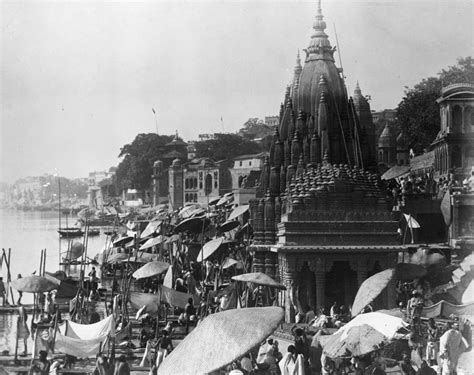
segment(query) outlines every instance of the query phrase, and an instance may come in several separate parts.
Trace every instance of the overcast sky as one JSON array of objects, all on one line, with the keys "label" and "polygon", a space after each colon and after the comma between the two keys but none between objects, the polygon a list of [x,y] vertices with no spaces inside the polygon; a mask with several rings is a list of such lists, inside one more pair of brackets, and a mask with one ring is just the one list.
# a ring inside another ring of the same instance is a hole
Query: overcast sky
[{"label": "overcast sky", "polygon": [[[151,107],[156,109],[159,134],[172,134],[176,129],[185,140],[197,139],[198,133],[236,132],[249,117],[260,117],[278,114],[286,85],[292,77],[297,49],[307,48],[318,3],[297,1],[118,2],[2,1],[0,5],[1,38],[0,43],[1,139],[0,181],[12,182],[22,176],[58,172],[65,177],[86,177],[90,171],[107,169],[119,162],[118,156],[121,146],[132,141],[137,134],[157,131]],[[335,24],[349,92],[353,92],[355,81],[359,81],[363,94],[372,95],[371,109],[395,108],[403,96],[403,90],[455,63],[458,57],[472,55],[473,43],[473,6],[471,1],[450,1],[323,0],[323,11],[331,44],[336,45],[334,29]]]}]

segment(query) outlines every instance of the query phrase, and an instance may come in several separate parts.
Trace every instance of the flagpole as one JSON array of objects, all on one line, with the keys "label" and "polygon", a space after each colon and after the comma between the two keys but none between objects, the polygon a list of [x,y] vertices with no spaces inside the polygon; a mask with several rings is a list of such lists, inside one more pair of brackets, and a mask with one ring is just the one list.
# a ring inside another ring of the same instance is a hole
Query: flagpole
[{"label": "flagpole", "polygon": [[158,125],[157,120],[156,113],[153,107],[152,110],[152,111],[154,115],[156,128],[156,132],[157,136],[159,134],[158,131]]}]

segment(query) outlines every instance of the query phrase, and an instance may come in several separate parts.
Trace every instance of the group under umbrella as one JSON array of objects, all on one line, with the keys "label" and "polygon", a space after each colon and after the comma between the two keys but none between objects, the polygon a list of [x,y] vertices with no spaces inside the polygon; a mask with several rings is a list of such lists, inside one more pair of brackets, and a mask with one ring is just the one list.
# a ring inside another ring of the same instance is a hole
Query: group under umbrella
[{"label": "group under umbrella", "polygon": [[170,374],[200,374],[209,373],[224,367],[248,352],[259,344],[274,332],[284,317],[284,310],[279,307],[265,307],[238,309],[229,310],[209,315],[165,358],[159,369],[159,373],[163,375]]}]

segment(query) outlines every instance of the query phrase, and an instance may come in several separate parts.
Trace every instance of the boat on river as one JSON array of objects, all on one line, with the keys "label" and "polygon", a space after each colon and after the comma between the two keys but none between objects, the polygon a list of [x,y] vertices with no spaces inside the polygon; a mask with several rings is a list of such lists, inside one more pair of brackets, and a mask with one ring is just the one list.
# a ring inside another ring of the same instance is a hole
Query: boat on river
[{"label": "boat on river", "polygon": [[68,238],[80,237],[84,235],[84,230],[83,232],[81,228],[73,227],[64,227],[66,228],[62,228],[58,229],[58,232],[61,237]]}]

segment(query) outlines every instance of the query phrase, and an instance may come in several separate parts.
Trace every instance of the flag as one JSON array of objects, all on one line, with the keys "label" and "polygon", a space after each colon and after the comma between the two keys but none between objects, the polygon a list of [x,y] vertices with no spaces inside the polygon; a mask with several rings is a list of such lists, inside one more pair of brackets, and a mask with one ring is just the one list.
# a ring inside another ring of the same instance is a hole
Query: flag
[{"label": "flag", "polygon": [[404,214],[404,216],[407,222],[408,227],[412,229],[420,228],[420,224],[409,214]]},{"label": "flag", "polygon": [[155,110],[153,109],[155,108],[152,108],[152,112],[155,114],[156,114]]},{"label": "flag", "polygon": [[172,267],[171,265],[168,269],[163,282],[163,285],[167,287],[172,289],[173,287],[173,276]]},{"label": "flag", "polygon": [[411,238],[411,242],[413,245],[414,241],[413,229],[420,228],[420,224],[409,214],[408,215],[404,213],[405,214],[403,214],[407,222],[407,225],[410,229]]}]

